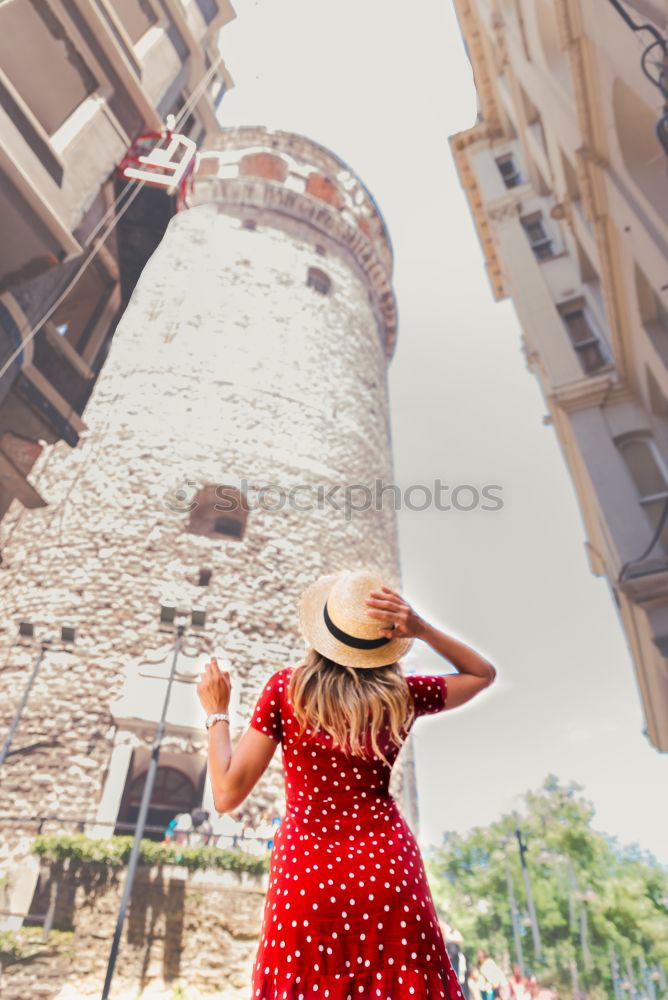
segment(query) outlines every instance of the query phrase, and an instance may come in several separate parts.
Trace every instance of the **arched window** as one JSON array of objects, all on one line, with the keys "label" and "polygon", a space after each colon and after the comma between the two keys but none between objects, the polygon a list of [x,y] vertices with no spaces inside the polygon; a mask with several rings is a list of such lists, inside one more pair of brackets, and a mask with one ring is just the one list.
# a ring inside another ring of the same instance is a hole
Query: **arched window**
[{"label": "arched window", "polygon": [[[147,817],[147,826],[160,828],[144,834],[149,839],[161,841],[168,823],[179,813],[191,813],[199,804],[199,797],[196,787],[188,776],[176,768],[168,766],[159,766],[156,771]],[[145,771],[133,779],[126,791],[123,804],[118,817],[116,832],[120,835],[131,835],[138,816],[147,775]]]},{"label": "arched window", "polygon": [[[638,493],[639,501],[653,529],[658,527],[668,499],[668,468],[652,436],[647,432],[635,432],[615,439],[615,442]],[[668,554],[668,523],[663,529],[657,544],[658,550]]]},{"label": "arched window", "polygon": [[234,486],[210,484],[200,489],[193,499],[187,529],[191,533],[201,535],[218,540],[241,540],[244,536],[249,508],[246,497],[240,489]]},{"label": "arched window", "polygon": [[617,78],[613,86],[613,111],[617,138],[624,165],[637,186],[660,216],[668,221],[668,177],[665,166],[665,156],[656,134],[656,125],[661,115],[660,103],[658,99],[656,107],[652,107],[621,79]]},{"label": "arched window", "polygon": [[328,294],[331,288],[331,280],[325,272],[318,268],[310,267],[308,270],[307,281],[307,285],[319,293],[324,295]]}]

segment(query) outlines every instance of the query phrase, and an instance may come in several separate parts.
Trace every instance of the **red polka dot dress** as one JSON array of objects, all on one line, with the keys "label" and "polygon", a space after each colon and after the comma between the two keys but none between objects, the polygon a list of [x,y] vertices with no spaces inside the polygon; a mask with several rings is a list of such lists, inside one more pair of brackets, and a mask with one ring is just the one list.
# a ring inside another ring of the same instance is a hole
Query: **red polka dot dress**
[{"label": "red polka dot dress", "polygon": [[[287,692],[292,666],[274,672],[259,696],[250,725],[281,742],[286,794],[286,814],[274,837],[260,941],[252,975],[251,1000],[454,1000],[461,1000],[462,994],[443,939],[417,841],[388,790],[391,767],[374,754],[368,738],[366,757],[341,752],[328,734],[307,729],[301,738]],[[418,716],[443,711],[447,697],[447,678],[442,675],[406,676]],[[399,750],[383,731],[378,742],[393,765]]]}]

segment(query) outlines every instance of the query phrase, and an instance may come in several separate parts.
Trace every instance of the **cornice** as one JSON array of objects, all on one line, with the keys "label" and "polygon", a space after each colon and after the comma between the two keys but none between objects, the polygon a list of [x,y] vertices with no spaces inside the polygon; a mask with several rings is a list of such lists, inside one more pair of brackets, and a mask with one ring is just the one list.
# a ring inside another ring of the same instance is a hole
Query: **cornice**
[{"label": "cornice", "polygon": [[485,259],[485,266],[495,300],[500,301],[507,297],[507,293],[500,261],[497,253],[493,229],[479,189],[475,173],[470,164],[469,153],[470,147],[480,142],[492,141],[499,136],[499,128],[482,120],[470,129],[451,136],[449,140],[461,184],[465,192]]},{"label": "cornice", "polygon": [[193,206],[210,203],[235,207],[249,207],[286,216],[312,227],[335,242],[352,256],[366,277],[388,360],[392,357],[396,342],[398,320],[397,305],[390,277],[376,250],[374,243],[358,228],[349,223],[336,208],[315,197],[287,188],[279,182],[250,176],[223,179],[205,175],[197,177],[189,202]]},{"label": "cornice", "polygon": [[[490,125],[498,124],[501,120],[498,109],[494,87],[495,69],[490,70],[484,47],[484,35],[477,12],[471,0],[454,0],[456,10],[474,75],[474,79],[480,103],[482,118]],[[502,50],[504,45],[503,21],[496,18],[495,29]]]},{"label": "cornice", "polygon": [[604,405],[611,405],[635,400],[635,396],[629,386],[617,379],[615,369],[611,368],[596,375],[589,375],[561,386],[550,388],[549,393],[552,400],[565,412],[574,412]]}]

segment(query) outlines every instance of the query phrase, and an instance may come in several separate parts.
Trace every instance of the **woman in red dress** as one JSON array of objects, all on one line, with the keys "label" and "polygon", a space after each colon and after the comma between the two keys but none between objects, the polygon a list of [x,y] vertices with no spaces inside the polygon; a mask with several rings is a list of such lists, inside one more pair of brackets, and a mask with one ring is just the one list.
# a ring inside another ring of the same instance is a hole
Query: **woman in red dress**
[{"label": "woman in red dress", "polygon": [[[263,773],[277,745],[282,745],[287,811],[274,839],[260,941],[252,974],[251,1000],[461,1000],[463,994],[447,953],[418,844],[388,788],[392,766],[415,718],[455,708],[472,699],[495,680],[495,667],[471,648],[426,623],[402,598],[372,573],[346,571],[320,578],[303,593],[299,607],[301,630],[310,648],[300,664],[276,670],[265,682],[248,727],[232,753],[226,719],[209,729],[209,767],[215,806],[221,814],[238,808]],[[405,675],[398,662],[417,637],[458,668],[456,674]],[[197,691],[207,713],[227,712],[230,690],[229,674],[211,660]]]}]

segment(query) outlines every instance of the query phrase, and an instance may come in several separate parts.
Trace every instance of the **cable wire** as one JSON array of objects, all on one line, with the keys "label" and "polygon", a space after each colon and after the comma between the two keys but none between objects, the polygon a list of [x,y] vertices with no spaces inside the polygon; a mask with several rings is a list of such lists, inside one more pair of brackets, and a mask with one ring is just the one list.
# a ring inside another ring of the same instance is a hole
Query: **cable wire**
[{"label": "cable wire", "polygon": [[[0,369],[0,380],[4,376],[13,363],[62,303],[119,222],[147,182],[143,180],[135,184],[135,189],[120,211],[116,211],[113,219],[103,234],[95,243],[90,253],[86,255],[80,267],[61,293],[36,324],[32,326],[24,339],[23,334],[27,328],[20,330],[21,342],[8,358]],[[212,75],[222,59],[220,55],[218,60],[204,75],[175,120],[173,128],[176,128],[198,100]],[[128,183],[102,219],[107,219],[112,209],[116,209],[126,190],[133,182]],[[99,223],[88,239],[88,244],[100,229]]]},{"label": "cable wire", "polygon": [[[99,250],[133,200],[145,186],[146,182],[129,181],[122,190],[88,237],[86,246],[90,244],[110,216],[116,209],[131,187],[135,185],[136,189],[131,198],[127,200],[122,212],[116,215],[104,236],[100,239],[57,301],[35,326],[22,344],[29,343],[78,280],[85,268]],[[68,499],[77,480],[90,460],[97,452],[107,430],[111,417],[111,413],[121,394],[120,389],[109,405],[109,414],[105,423],[96,437],[94,450],[85,455],[83,461],[77,468],[67,491],[54,509],[46,527],[47,532],[52,527],[56,516]],[[209,81],[222,61],[222,53],[202,77],[175,118],[174,129],[178,127],[198,101]],[[2,544],[2,550],[6,549],[21,523],[26,511],[26,507],[22,507]],[[56,450],[52,446],[33,486],[38,487]],[[14,359],[12,357],[0,373],[2,376]],[[43,549],[44,531],[40,535],[40,548]],[[68,419],[74,409],[72,405],[68,413]],[[8,585],[13,581],[13,576]]]}]

